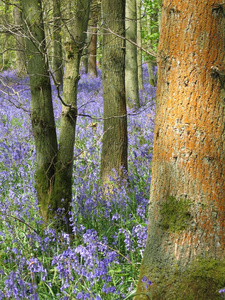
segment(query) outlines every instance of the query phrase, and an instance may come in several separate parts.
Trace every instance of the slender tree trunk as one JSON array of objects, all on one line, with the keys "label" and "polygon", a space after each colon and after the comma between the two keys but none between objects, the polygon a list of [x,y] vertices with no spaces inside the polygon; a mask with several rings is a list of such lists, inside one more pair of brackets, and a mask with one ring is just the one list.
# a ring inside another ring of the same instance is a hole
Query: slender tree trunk
[{"label": "slender tree trunk", "polygon": [[[103,36],[103,64],[102,68],[103,74],[103,87],[104,109],[104,131],[102,151],[101,162],[101,177],[103,184],[108,182],[108,176],[115,176],[113,169],[116,171],[118,176],[125,177],[121,166],[127,171],[127,120],[126,111],[125,88],[125,57],[124,40],[116,37],[106,32]],[[103,18],[103,26],[110,29],[117,34],[124,36],[125,32],[124,19],[125,21],[125,0],[117,0],[113,1],[107,0],[102,0]]]},{"label": "slender tree trunk", "polygon": [[[133,107],[139,108],[140,106],[139,100],[138,79],[138,75],[137,52],[137,47],[128,41],[126,41],[125,72],[126,97],[128,106]],[[136,0],[126,0],[126,38],[131,40],[136,43],[137,41],[137,17],[136,4]]]},{"label": "slender tree trunk", "polygon": [[[141,23],[142,19],[141,8],[141,0],[136,0],[137,14],[137,44],[141,46],[142,46],[142,39],[141,32],[142,28]],[[137,51],[137,55],[138,73],[138,84],[139,90],[143,90],[143,76],[142,59],[142,50],[138,48]]]},{"label": "slender tree trunk", "polygon": [[19,6],[21,4],[19,0],[17,3],[17,6],[14,6],[13,12],[14,16],[14,23],[17,29],[17,33],[18,34],[14,35],[16,43],[16,64],[17,76],[21,78],[25,77],[27,74],[26,63],[25,48],[25,44],[24,39],[22,33],[23,32],[22,27],[22,12]]},{"label": "slender tree trunk", "polygon": [[89,30],[91,31],[90,36],[90,42],[88,52],[89,52],[88,63],[88,73],[93,76],[96,77],[97,77],[96,54],[97,56],[97,29],[96,29],[98,21],[99,6],[97,0],[93,0],[91,6],[90,15]]},{"label": "slender tree trunk", "polygon": [[96,77],[97,77],[97,72],[96,59],[97,51],[96,53],[97,43],[97,30],[92,29],[93,34],[92,34],[90,43],[89,48],[88,67],[88,73],[93,76]]},{"label": "slender tree trunk", "polygon": [[[88,71],[88,49],[86,46],[83,53],[82,62],[83,67],[84,65],[85,72],[87,75]],[[89,41],[88,37],[88,33],[87,35],[86,44],[88,44],[88,39]]]},{"label": "slender tree trunk", "polygon": [[32,101],[31,106],[31,114],[32,126],[36,149],[36,184],[37,194],[40,205],[40,212],[46,221],[48,218],[48,207],[50,203],[50,193],[55,172],[55,165],[57,157],[57,142],[55,125],[52,102],[51,88],[48,70],[48,62],[46,58],[45,38],[43,26],[41,0],[22,0],[23,16],[25,27],[25,31],[27,35],[26,42],[28,65],[28,71],[29,75]]},{"label": "slender tree trunk", "polygon": [[56,83],[61,86],[63,82],[63,65],[62,52],[61,33],[61,17],[60,4],[60,0],[53,0],[53,25],[54,23],[53,30],[53,61],[52,65]]},{"label": "slender tree trunk", "polygon": [[[46,51],[44,30],[42,16],[41,0],[22,0],[25,25],[25,30],[28,37],[26,40],[28,64],[32,99],[31,114],[33,133],[35,139],[37,168],[36,175],[36,185],[38,200],[40,204],[40,211],[46,222],[54,218],[57,214],[59,221],[57,225],[62,225],[65,231],[70,232],[69,220],[71,207],[70,205],[72,198],[72,180],[73,158],[77,109],[77,85],[79,78],[79,66],[87,29],[89,6],[89,0],[84,1],[74,0],[67,4],[69,9],[70,15],[65,24],[67,33],[65,51],[66,57],[64,81],[63,94],[63,102],[67,105],[63,105],[61,120],[59,147],[57,150],[57,142],[52,102],[51,87],[48,71],[49,69]],[[60,211],[62,215],[58,215]]]},{"label": "slender tree trunk", "polygon": [[68,14],[69,18],[66,22],[67,33],[65,43],[65,67],[63,91],[63,102],[69,106],[63,105],[61,118],[58,157],[55,177],[54,188],[52,195],[52,201],[51,205],[53,209],[53,212],[59,208],[65,209],[64,212],[69,220],[70,205],[72,197],[72,182],[73,162],[74,152],[75,132],[77,113],[77,88],[79,77],[79,70],[81,57],[86,37],[88,23],[90,0],[74,0],[67,3]]},{"label": "slender tree trunk", "polygon": [[[2,41],[3,41],[2,53],[2,62],[1,69],[4,70],[9,69],[11,66],[12,61],[11,58],[11,53],[10,48],[12,48],[11,34],[10,32],[6,32]],[[4,13],[3,11],[4,18],[4,22],[7,28],[8,23],[9,25],[10,23],[11,16],[10,9],[10,5],[9,0],[6,0],[4,4]]]},{"label": "slender tree trunk", "polygon": [[149,77],[149,81],[150,85],[155,86],[155,83],[153,69],[154,65],[152,60],[148,60],[147,64]]},{"label": "slender tree trunk", "polygon": [[54,53],[53,48],[53,26],[54,26],[52,10],[53,12],[53,0],[41,0],[43,15],[43,19],[45,36],[46,54],[47,54],[50,67],[52,68],[53,58]]},{"label": "slender tree trunk", "polygon": [[[148,238],[141,267],[136,299],[177,299],[221,299],[217,291],[225,286],[225,174],[225,108],[224,103],[225,93],[224,68],[225,50],[225,20],[223,12],[223,6],[220,1],[208,0],[199,0],[197,4],[190,0],[164,0],[163,5],[161,30],[158,54],[158,83],[154,148],[151,192],[149,212]],[[152,281],[152,285],[146,289],[147,278]]]},{"label": "slender tree trunk", "polygon": [[[154,66],[153,62],[150,57],[147,63],[148,68],[149,80],[150,85],[154,86],[155,84],[153,70],[153,66]],[[147,25],[148,35],[151,35],[152,34],[151,27],[151,16],[148,15],[147,18]],[[149,41],[149,45],[148,45],[151,50],[151,41]]]}]

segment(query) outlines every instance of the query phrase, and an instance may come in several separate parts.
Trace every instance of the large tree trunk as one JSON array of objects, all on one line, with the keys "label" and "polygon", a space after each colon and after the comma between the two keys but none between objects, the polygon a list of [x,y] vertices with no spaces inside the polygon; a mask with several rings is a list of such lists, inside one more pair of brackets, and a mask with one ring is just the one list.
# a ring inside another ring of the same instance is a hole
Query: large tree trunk
[{"label": "large tree trunk", "polygon": [[[224,103],[225,93],[224,68],[225,54],[225,21],[223,7],[220,1],[208,0],[199,0],[197,5],[192,1],[164,0],[163,7],[160,41],[158,53],[158,83],[152,179],[149,213],[148,238],[141,267],[136,299],[174,299],[221,299],[217,289],[225,287],[225,171],[225,108]],[[147,278],[152,281],[152,285],[146,289]]]},{"label": "large tree trunk", "polygon": [[[134,107],[139,108],[140,106],[139,99],[138,80],[138,76],[137,53],[137,47],[131,43],[126,39],[126,43],[125,70],[125,75],[126,95],[127,103],[129,107]],[[136,43],[137,41],[137,17],[136,4],[136,0],[126,0],[126,22],[125,20],[126,28],[126,38]]]},{"label": "large tree trunk", "polygon": [[63,65],[62,52],[61,33],[61,15],[60,4],[60,0],[53,0],[53,25],[54,23],[53,30],[53,59],[52,66],[56,83],[61,86],[63,82]]},{"label": "large tree trunk", "polygon": [[74,0],[67,3],[67,7],[68,11],[67,15],[69,18],[66,22],[67,33],[65,43],[65,67],[63,91],[63,101],[67,106],[63,105],[60,127],[60,134],[58,155],[55,179],[54,187],[54,191],[52,195],[52,201],[51,205],[53,208],[53,212],[60,208],[64,208],[68,220],[69,218],[70,205],[72,197],[72,182],[73,162],[74,152],[75,132],[77,113],[77,89],[79,77],[79,70],[81,57],[86,37],[88,22],[90,0]]},{"label": "large tree trunk", "polygon": [[48,72],[48,62],[46,58],[45,39],[43,24],[41,2],[40,0],[23,0],[22,2],[25,31],[27,35],[26,42],[26,47],[28,63],[28,70],[30,81],[31,95],[32,99],[31,106],[31,114],[32,126],[36,149],[36,184],[37,194],[40,206],[41,213],[46,221],[48,218],[48,207],[50,203],[51,189],[53,185],[53,180],[55,172],[55,165],[57,157],[57,141],[53,110],[50,80]]},{"label": "large tree trunk", "polygon": [[[104,131],[102,151],[101,162],[101,178],[103,183],[107,183],[109,175],[114,177],[114,173],[113,168],[117,173],[117,175],[123,177],[124,175],[122,167],[127,171],[127,120],[126,111],[125,88],[125,57],[124,40],[116,37],[108,33],[108,30],[103,36],[103,64],[102,68],[103,72],[103,87],[104,109]],[[103,26],[110,29],[117,34],[124,36],[125,32],[124,20],[125,18],[125,0],[117,0],[113,1],[107,0],[102,0],[103,18]]]},{"label": "large tree trunk", "polygon": [[27,74],[26,63],[25,48],[25,44],[22,32],[23,32],[22,27],[23,23],[22,22],[22,12],[20,8],[19,7],[21,1],[18,1],[16,7],[15,5],[13,11],[14,19],[14,23],[16,26],[17,33],[18,34],[14,35],[16,42],[16,66],[17,76],[22,78],[26,76]]}]

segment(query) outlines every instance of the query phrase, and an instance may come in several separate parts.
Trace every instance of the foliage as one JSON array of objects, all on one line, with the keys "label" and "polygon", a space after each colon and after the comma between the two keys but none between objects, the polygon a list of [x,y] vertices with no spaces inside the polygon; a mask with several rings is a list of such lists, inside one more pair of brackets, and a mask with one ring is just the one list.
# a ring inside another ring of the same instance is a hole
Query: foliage
[{"label": "foliage", "polygon": [[159,39],[159,30],[160,18],[162,1],[160,0],[144,0],[143,7],[145,13],[143,17],[142,24],[142,44],[147,46],[151,48],[153,51],[157,52],[158,45]]},{"label": "foliage", "polygon": [[[145,83],[145,89],[141,95],[143,107],[137,112],[129,111],[128,126],[130,147],[129,152],[129,183],[118,187],[118,180],[112,180],[112,190],[103,194],[99,186],[100,157],[102,136],[102,97],[101,74],[99,69],[100,78],[90,78],[82,73],[79,84],[78,103],[78,114],[91,116],[78,118],[75,151],[72,212],[71,219],[74,234],[70,235],[54,230],[51,223],[46,227],[39,215],[37,198],[34,184],[35,164],[35,152],[30,121],[30,94],[28,78],[18,80],[13,71],[6,71],[1,74],[1,78],[8,87],[1,85],[0,126],[0,192],[1,196],[0,203],[0,299],[122,299],[133,293],[138,274],[138,267],[144,250],[147,233],[147,210],[151,172],[154,106],[152,99],[156,90]],[[53,86],[54,112],[58,127],[61,111],[61,105]],[[57,222],[56,218],[52,222]]]}]

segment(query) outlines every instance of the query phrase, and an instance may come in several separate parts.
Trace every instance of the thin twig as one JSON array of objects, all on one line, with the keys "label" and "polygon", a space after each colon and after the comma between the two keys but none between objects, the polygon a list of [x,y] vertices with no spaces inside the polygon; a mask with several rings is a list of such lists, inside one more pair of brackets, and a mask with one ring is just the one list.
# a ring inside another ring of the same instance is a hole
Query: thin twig
[{"label": "thin twig", "polygon": [[[92,27],[98,30],[101,29],[102,29],[106,31],[107,31],[113,35],[115,35],[115,36],[127,41],[134,45],[138,48],[141,49],[141,50],[149,55],[154,57],[155,59],[157,56],[157,54],[153,51],[151,51],[151,52],[147,50],[133,41],[112,31],[110,28],[98,27]],[[97,33],[91,33],[97,35],[99,34]],[[86,32],[89,33],[91,32]]]},{"label": "thin twig", "polygon": [[151,105],[145,107],[144,109],[136,111],[132,113],[128,113],[126,114],[107,117],[94,117],[90,115],[86,114],[78,113],[77,116],[86,117],[90,118],[91,119],[99,121],[111,119],[116,118],[123,118],[127,116],[134,116],[138,115],[142,113],[150,107],[151,107],[155,104],[153,103],[151,103]]},{"label": "thin twig", "polygon": [[105,246],[110,249],[117,253],[125,259],[138,271],[139,271],[139,270],[134,263],[133,263],[125,256],[119,251],[107,245],[100,243],[102,242],[97,242],[97,244],[104,246]]},{"label": "thin twig", "polygon": [[38,235],[38,233],[34,228],[24,221],[16,217],[11,215],[5,214],[8,218],[9,217],[13,218],[18,221],[24,224],[32,230]]}]

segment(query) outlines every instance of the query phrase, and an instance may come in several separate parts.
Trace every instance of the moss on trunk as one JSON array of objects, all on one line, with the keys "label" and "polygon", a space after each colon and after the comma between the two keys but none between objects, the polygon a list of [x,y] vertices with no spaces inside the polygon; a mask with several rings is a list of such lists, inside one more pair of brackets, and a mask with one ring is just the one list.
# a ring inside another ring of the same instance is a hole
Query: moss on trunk
[{"label": "moss on trunk", "polygon": [[161,266],[155,269],[142,269],[140,276],[142,279],[145,275],[148,279],[157,278],[157,282],[154,282],[145,289],[146,285],[142,288],[140,295],[136,295],[135,300],[146,300],[150,299],[157,300],[194,300],[192,299],[201,300],[208,300],[221,299],[221,295],[219,294],[219,290],[225,287],[225,260],[221,260],[209,259],[201,257],[197,257],[191,264],[181,268],[177,265],[173,268],[169,265]]}]

